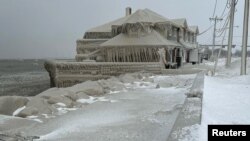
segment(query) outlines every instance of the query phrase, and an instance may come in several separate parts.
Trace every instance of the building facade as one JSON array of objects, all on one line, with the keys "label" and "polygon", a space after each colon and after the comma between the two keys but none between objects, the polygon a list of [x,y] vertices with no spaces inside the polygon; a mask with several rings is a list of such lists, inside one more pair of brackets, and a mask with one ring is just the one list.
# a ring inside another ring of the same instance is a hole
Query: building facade
[{"label": "building facade", "polygon": [[168,19],[148,9],[138,10],[131,14],[131,8],[126,8],[126,16],[105,24],[90,29],[86,31],[82,39],[76,41],[77,45],[76,49],[77,53],[75,57],[76,61],[61,61],[54,60],[45,62],[45,67],[50,74],[51,82],[51,86],[64,87],[68,86],[88,80],[93,80],[109,78],[111,76],[119,75],[124,73],[140,71],[146,71],[154,73],[161,73],[161,70],[164,69],[163,64],[159,63],[160,57],[159,50],[165,49],[164,56],[165,62],[170,69],[180,67],[184,63],[193,62],[197,61],[191,58],[190,54],[194,54],[194,51],[198,49],[197,37],[199,31],[197,26],[188,26],[186,19]]}]

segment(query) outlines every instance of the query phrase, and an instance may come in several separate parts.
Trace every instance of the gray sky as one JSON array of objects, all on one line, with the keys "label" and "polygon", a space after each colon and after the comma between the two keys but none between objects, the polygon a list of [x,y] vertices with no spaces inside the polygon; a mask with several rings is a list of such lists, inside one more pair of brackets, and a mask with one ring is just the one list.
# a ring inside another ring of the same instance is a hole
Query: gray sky
[{"label": "gray sky", "polygon": [[[73,58],[76,53],[76,39],[79,39],[83,37],[85,30],[121,17],[125,15],[125,8],[128,6],[132,7],[133,12],[138,9],[148,8],[168,18],[186,18],[188,22],[188,25],[198,25],[201,32],[213,24],[208,20],[213,14],[215,0],[0,0],[0,59],[37,58]],[[235,15],[235,25],[239,25],[241,27],[235,28],[234,36],[242,36],[244,0],[239,0],[237,7],[237,11]],[[198,38],[200,43],[212,43],[212,28],[211,30]],[[216,15],[220,16],[226,4],[227,0],[218,0]],[[241,37],[235,37],[234,44],[241,45]],[[221,37],[216,40],[220,43]],[[219,22],[218,27],[222,26]]]}]

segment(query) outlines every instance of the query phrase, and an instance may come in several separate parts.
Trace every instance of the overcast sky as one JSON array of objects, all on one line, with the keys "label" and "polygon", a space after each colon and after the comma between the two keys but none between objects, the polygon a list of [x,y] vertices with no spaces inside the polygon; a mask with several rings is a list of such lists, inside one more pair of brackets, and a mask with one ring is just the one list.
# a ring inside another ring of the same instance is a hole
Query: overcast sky
[{"label": "overcast sky", "polygon": [[[76,40],[82,38],[86,30],[88,29],[121,17],[125,15],[125,8],[129,6],[132,7],[133,12],[138,9],[148,8],[168,18],[186,18],[188,22],[188,25],[198,25],[201,32],[213,24],[209,21],[209,17],[213,16],[215,0],[0,0],[0,59],[37,58],[73,58],[76,53]],[[239,28],[235,28],[234,33],[235,36],[234,43],[240,45],[242,38],[237,36],[242,36],[244,0],[239,0],[237,7],[237,11],[235,15],[235,25],[239,25]],[[199,42],[205,44],[211,44],[212,40],[212,29],[198,38]],[[215,14],[216,15],[220,16],[228,0],[218,0],[218,2]],[[218,23],[218,28],[224,23],[224,20],[220,23]],[[221,38],[217,38],[217,42],[220,43]]]}]

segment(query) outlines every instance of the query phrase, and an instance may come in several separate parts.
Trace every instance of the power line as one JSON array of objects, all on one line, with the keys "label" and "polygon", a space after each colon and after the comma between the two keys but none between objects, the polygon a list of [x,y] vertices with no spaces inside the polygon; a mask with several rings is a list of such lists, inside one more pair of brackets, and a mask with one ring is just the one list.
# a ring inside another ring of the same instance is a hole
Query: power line
[{"label": "power line", "polygon": [[231,1],[227,0],[227,2],[223,11],[221,15],[221,18],[225,19],[223,18],[227,16],[227,18],[226,18],[224,23],[222,27],[221,25],[223,24],[221,22],[220,27],[219,29],[221,29],[217,32],[221,32],[219,36],[219,37],[223,35],[222,34],[225,32],[225,28],[229,21],[230,13],[230,11],[229,11],[224,15],[225,12],[227,8],[231,8],[230,2]]},{"label": "power line", "polygon": [[[230,11],[228,11],[228,13],[224,15],[223,19],[226,15],[227,17],[222,27],[218,28],[221,29],[217,32],[219,33],[220,31],[220,34],[216,37],[221,37],[225,31],[226,29],[227,31],[226,27],[229,21],[230,13]],[[226,8],[227,7],[228,8],[228,6],[227,5],[232,3],[228,1],[230,0],[228,0],[226,4],[225,8],[222,14],[223,15]],[[239,0],[235,1],[235,7],[237,3],[238,1]],[[232,6],[229,7],[230,9],[231,7]],[[236,10],[235,11],[236,13]]]},{"label": "power line", "polygon": [[211,26],[207,28],[207,29],[197,35],[199,36],[205,33],[211,29],[214,25],[211,25]]},{"label": "power line", "polygon": [[213,17],[215,16],[215,15],[217,4],[217,0],[215,2],[215,4],[213,14],[212,18]]},{"label": "power line", "polygon": [[228,29],[226,28],[229,22],[229,17],[228,15],[227,19],[226,19],[224,24],[222,28],[220,28],[219,32],[221,33],[217,36],[215,37],[220,37],[224,34],[223,33]]},{"label": "power line", "polygon": [[[219,18],[216,16],[217,17],[209,18],[211,21],[214,21],[214,25],[213,38],[213,45],[214,45],[215,45],[216,31],[216,29],[217,21],[221,21],[224,19],[220,18]],[[212,50],[211,59],[214,59],[214,53],[213,55],[214,47],[214,46],[213,46]]]},{"label": "power line", "polygon": [[[232,36],[234,37],[238,37],[242,38],[244,36]],[[250,38],[250,36],[247,37]]]},{"label": "power line", "polygon": [[223,18],[224,18],[225,15],[224,14],[228,6],[229,0],[227,0],[227,2],[222,13],[220,17]]},{"label": "power line", "polygon": [[[223,11],[223,12],[220,17],[223,18],[227,15],[228,15],[229,11],[226,15],[224,15],[225,11],[228,6],[229,0],[227,0],[227,2]],[[211,29],[214,25],[210,25],[207,29],[197,35],[198,36],[199,36],[205,33]],[[215,3],[213,15],[212,17],[214,17],[217,5],[217,0],[215,2]]]}]

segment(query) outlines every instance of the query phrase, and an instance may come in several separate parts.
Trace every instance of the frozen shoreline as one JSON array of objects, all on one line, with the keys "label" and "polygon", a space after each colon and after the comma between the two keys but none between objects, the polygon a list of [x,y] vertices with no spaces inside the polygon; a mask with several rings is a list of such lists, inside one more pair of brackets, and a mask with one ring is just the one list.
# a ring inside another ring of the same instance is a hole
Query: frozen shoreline
[{"label": "frozen shoreline", "polygon": [[[17,133],[20,131],[24,132],[25,136],[40,136],[42,140],[79,140],[79,138],[87,140],[110,140],[116,140],[120,139],[129,140],[166,140],[185,98],[185,94],[191,86],[193,80],[196,75],[163,76],[154,76],[150,74],[141,74],[136,73],[134,74],[120,76],[118,80],[111,78],[111,80],[101,80],[96,84],[100,84],[106,94],[97,96],[85,96],[76,101],[76,105],[72,107],[68,107],[68,100],[53,104],[51,106],[57,109],[54,114],[49,114],[41,113],[45,110],[40,110],[38,116],[28,116],[26,119],[30,122],[29,126],[25,125],[20,125],[18,131],[12,123],[14,122],[18,125],[17,119],[12,118],[10,117],[5,119],[2,123],[0,131],[4,131],[4,128],[8,129],[8,133]],[[79,92],[83,90],[89,94],[99,92],[101,89],[93,90],[82,89],[90,82],[85,83],[87,84],[82,83],[71,88],[62,88],[58,89],[54,88],[48,90],[36,96],[37,97],[45,98],[49,96],[59,96],[64,93],[71,91],[80,94]],[[26,107],[15,113],[16,115],[29,106],[29,101]],[[8,124],[13,126],[13,129],[6,127]]]}]

